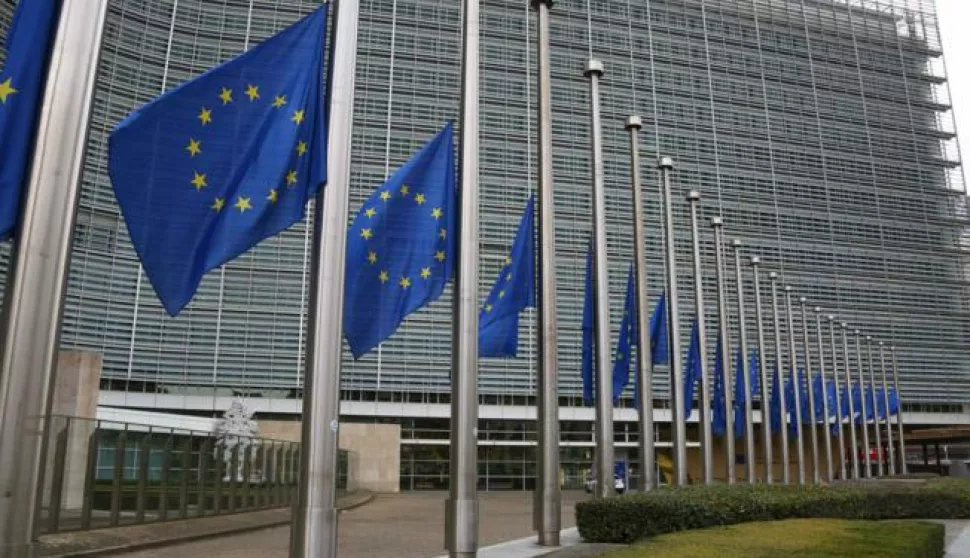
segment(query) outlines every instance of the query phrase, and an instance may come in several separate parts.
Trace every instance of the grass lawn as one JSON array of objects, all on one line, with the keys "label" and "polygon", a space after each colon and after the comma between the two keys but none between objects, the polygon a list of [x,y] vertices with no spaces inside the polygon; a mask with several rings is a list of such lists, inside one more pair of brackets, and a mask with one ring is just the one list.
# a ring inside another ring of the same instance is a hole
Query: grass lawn
[{"label": "grass lawn", "polygon": [[941,558],[943,551],[943,525],[914,521],[873,521],[822,519],[798,519],[791,520],[751,523],[667,534],[638,543],[627,548],[602,555],[601,558],[722,558],[726,557],[767,558],[779,557],[790,558],[866,557],[881,558]]}]

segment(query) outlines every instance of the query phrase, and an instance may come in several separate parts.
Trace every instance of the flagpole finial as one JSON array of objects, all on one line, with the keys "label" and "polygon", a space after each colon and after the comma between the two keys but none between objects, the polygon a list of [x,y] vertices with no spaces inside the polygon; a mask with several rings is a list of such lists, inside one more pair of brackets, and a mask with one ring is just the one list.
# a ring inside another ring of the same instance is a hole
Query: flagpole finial
[{"label": "flagpole finial", "polygon": [[807,298],[803,296],[799,298],[800,305],[801,304],[806,304],[807,300]]},{"label": "flagpole finial", "polygon": [[883,347],[884,346],[884,342],[882,341],[878,341],[878,345],[881,347]]},{"label": "flagpole finial", "polygon": [[866,340],[867,342],[871,342],[872,338],[870,335],[866,335]]},{"label": "flagpole finial", "polygon": [[790,293],[792,291],[792,287],[788,285],[786,285],[785,287],[784,285],[784,290],[786,293]]},{"label": "flagpole finial", "polygon": [[778,277],[778,274],[775,272],[773,271],[768,274],[769,280],[773,281],[777,281]]},{"label": "flagpole finial", "polygon": [[740,239],[733,239],[732,242],[732,246],[737,249],[738,248],[743,245]]},{"label": "flagpole finial", "polygon": [[758,256],[751,256],[750,261],[751,265],[755,265],[756,266],[760,264],[760,257]]},{"label": "flagpole finial", "polygon": [[723,226],[723,219],[719,216],[715,216],[710,218],[710,226],[715,227],[715,228]]},{"label": "flagpole finial", "polygon": [[625,129],[628,130],[638,130],[642,128],[642,118],[638,115],[631,115],[626,118]]},{"label": "flagpole finial", "polygon": [[893,345],[894,346],[890,346],[890,349],[891,351],[895,351],[896,349],[897,348]]},{"label": "flagpole finial", "polygon": [[590,77],[591,75],[602,76],[604,73],[604,66],[603,62],[597,59],[592,58],[588,60],[584,69],[584,77]]},{"label": "flagpole finial", "polygon": [[855,335],[857,336],[861,335],[861,331],[857,329],[855,329],[854,332]]},{"label": "flagpole finial", "polygon": [[814,312],[818,314],[819,314],[822,312],[822,308],[818,306],[817,305],[814,309]]},{"label": "flagpole finial", "polygon": [[848,329],[848,324],[844,322],[843,322],[839,325],[841,325],[841,328],[845,330]]},{"label": "flagpole finial", "polygon": [[699,202],[701,198],[700,192],[696,190],[690,190],[686,196],[686,200],[690,202]]},{"label": "flagpole finial", "polygon": [[674,168],[674,161],[671,157],[667,156],[660,156],[658,163],[658,168],[663,169],[667,169],[669,170]]},{"label": "flagpole finial", "polygon": [[530,4],[532,8],[537,8],[541,4],[545,4],[548,5],[546,6],[551,8],[553,4],[553,0],[530,0]]}]

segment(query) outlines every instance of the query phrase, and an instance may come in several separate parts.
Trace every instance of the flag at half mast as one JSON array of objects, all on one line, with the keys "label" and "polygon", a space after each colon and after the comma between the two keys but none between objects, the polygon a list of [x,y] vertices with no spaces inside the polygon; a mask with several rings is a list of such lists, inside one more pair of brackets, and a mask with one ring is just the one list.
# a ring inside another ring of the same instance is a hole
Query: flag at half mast
[{"label": "flag at half mast", "polygon": [[239,256],[264,239],[275,235],[303,219],[306,204],[326,182],[326,135],[323,58],[328,8],[328,4],[243,54],[166,93],[128,116],[109,137],[108,171],[134,247],[150,281],[168,313],[176,316],[192,299],[205,273]]}]

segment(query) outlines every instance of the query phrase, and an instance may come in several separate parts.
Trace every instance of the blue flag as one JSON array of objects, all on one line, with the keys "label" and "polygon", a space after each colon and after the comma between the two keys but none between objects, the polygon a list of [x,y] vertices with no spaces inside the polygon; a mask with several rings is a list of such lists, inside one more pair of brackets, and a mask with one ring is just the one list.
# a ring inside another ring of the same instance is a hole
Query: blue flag
[{"label": "blue flag", "polygon": [[0,74],[0,136],[3,147],[0,151],[0,242],[12,236],[17,223],[31,159],[37,118],[43,100],[47,71],[48,56],[58,23],[61,0],[20,0],[8,31],[5,49],[7,54],[6,63]]},{"label": "blue flag", "polygon": [[652,351],[652,364],[668,364],[669,345],[668,334],[668,324],[666,308],[666,294],[662,293],[659,298],[658,302],[650,319],[650,324]]},{"label": "blue flag", "polygon": [[[799,397],[800,403],[801,420],[802,424],[810,424],[814,422],[813,415],[814,412],[809,403],[808,391],[809,385],[804,369],[799,369],[798,378]],[[814,387],[813,389],[813,400],[814,398]]]},{"label": "blue flag", "polygon": [[583,401],[588,405],[593,404],[594,394],[594,381],[595,359],[593,342],[594,332],[594,314],[592,263],[592,248],[590,244],[587,249],[582,327],[582,359],[581,374],[583,386]]},{"label": "blue flag", "polygon": [[833,379],[826,380],[826,396],[828,400],[829,415],[827,419],[828,420],[839,417],[839,410],[836,403],[837,395],[837,388],[836,383]]},{"label": "blue flag", "polygon": [[879,420],[887,419],[887,410],[886,391],[882,388],[878,388],[875,395],[877,403],[878,415],[877,415]]},{"label": "blue flag", "polygon": [[326,181],[326,132],[322,53],[325,44],[327,4],[251,50],[170,91],[129,115],[110,136],[108,161],[110,178],[132,241],[150,281],[168,313],[174,316],[192,299],[204,274],[244,253],[265,238],[278,234],[303,218],[306,204]]},{"label": "blue flag", "polygon": [[852,398],[853,412],[854,418],[857,424],[861,424],[863,419],[862,411],[862,390],[859,384],[855,382],[852,386],[851,396]]},{"label": "blue flag", "polygon": [[695,387],[701,378],[701,358],[699,340],[699,331],[696,318],[692,325],[690,346],[689,346],[683,378],[684,390],[684,399],[685,419],[689,418],[692,412],[694,403],[694,395]]},{"label": "blue flag", "polygon": [[534,198],[530,196],[511,250],[480,313],[479,340],[479,357],[504,357],[513,358],[517,355],[519,314],[527,307],[535,307],[535,261]]},{"label": "blue flag", "polygon": [[[743,374],[744,369],[743,364],[743,356],[740,345],[736,350],[735,361],[735,372],[733,405],[734,407],[734,428],[735,436],[739,437],[743,436],[745,429],[745,402],[750,396],[745,390]],[[753,387],[754,383],[750,385]]]},{"label": "blue flag", "polygon": [[407,316],[440,297],[453,272],[456,259],[457,204],[456,173],[452,124],[448,123],[365,201],[348,232],[344,310],[344,331],[354,358],[358,359],[392,335]]},{"label": "blue flag", "polygon": [[889,387],[889,412],[890,416],[898,415],[900,407],[900,403],[898,395],[896,389],[893,387]]},{"label": "blue flag", "polygon": [[613,382],[613,397],[616,402],[629,382],[632,347],[636,346],[636,337],[637,333],[636,326],[635,297],[633,266],[629,267],[627,286],[622,319],[618,335],[616,352],[614,356],[614,362],[612,374]]},{"label": "blue flag", "polygon": [[789,427],[789,431],[794,434],[797,430],[797,418],[795,414],[795,388],[790,375],[786,375],[784,381],[786,410],[785,417],[785,421]]},{"label": "blue flag", "polygon": [[823,406],[825,394],[820,373],[815,373],[812,382],[812,390],[813,390],[815,406],[811,411],[811,419],[813,423],[824,422],[823,416],[824,412]]},{"label": "blue flag", "polygon": [[874,421],[876,414],[876,393],[871,385],[865,388],[866,404],[866,421]]},{"label": "blue flag", "polygon": [[727,410],[725,398],[724,371],[724,365],[722,353],[722,342],[719,334],[715,356],[714,377],[714,387],[712,417],[712,434],[719,437],[724,436],[726,432]]},{"label": "blue flag", "polygon": [[780,383],[779,372],[777,366],[773,369],[771,381],[772,381],[772,386],[769,403],[770,413],[770,424],[773,432],[778,432],[781,426],[781,399],[783,387]]}]

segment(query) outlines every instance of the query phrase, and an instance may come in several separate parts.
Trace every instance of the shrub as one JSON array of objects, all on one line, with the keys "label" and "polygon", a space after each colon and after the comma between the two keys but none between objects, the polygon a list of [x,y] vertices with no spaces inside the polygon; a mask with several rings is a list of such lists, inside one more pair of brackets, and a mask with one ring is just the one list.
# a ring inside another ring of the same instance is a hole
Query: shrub
[{"label": "shrub", "polygon": [[799,518],[864,519],[970,519],[970,482],[952,479],[915,483],[860,483],[829,486],[735,485],[694,486],[676,488],[663,488],[650,492],[578,503],[576,507],[577,526],[584,541],[603,543],[627,543],[664,533],[757,521]]}]

